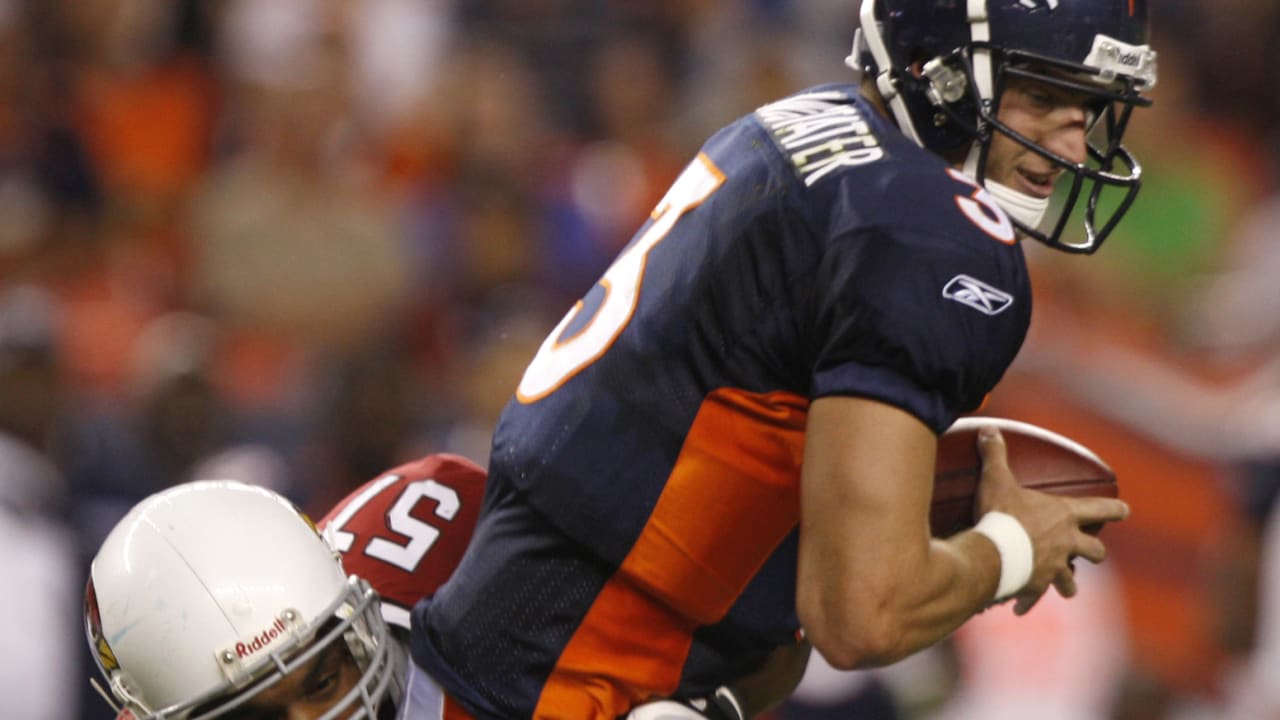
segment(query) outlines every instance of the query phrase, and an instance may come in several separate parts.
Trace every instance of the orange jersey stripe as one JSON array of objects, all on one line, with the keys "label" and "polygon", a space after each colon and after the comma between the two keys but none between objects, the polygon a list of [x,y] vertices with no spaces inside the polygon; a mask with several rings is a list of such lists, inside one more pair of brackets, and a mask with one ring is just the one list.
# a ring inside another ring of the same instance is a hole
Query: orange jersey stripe
[{"label": "orange jersey stripe", "polygon": [[675,692],[695,628],[721,620],[761,566],[799,521],[799,475],[808,402],[798,395],[782,392],[755,394],[727,388],[709,395],[701,406],[666,485],[642,533],[617,572],[601,591],[560,657],[540,697],[534,717],[616,718],[638,702]]},{"label": "orange jersey stripe", "polygon": [[534,713],[535,718],[574,718],[612,720],[624,714],[633,706],[655,695],[670,695],[678,685],[683,663],[692,641],[693,625],[630,583],[620,571],[603,588],[562,654],[544,686]]},{"label": "orange jersey stripe", "polygon": [[752,394],[732,389],[721,389],[706,397],[685,441],[670,478],[642,534],[624,562],[622,570],[701,625],[719,621],[771,553],[799,521],[799,470],[803,454],[807,400],[791,393]]}]

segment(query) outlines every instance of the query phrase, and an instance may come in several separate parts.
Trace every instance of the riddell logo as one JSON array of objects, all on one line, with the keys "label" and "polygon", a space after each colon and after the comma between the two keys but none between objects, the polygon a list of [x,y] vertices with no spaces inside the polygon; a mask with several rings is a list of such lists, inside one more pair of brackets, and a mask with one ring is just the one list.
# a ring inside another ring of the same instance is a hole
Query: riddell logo
[{"label": "riddell logo", "polygon": [[286,627],[283,621],[277,618],[270,627],[258,634],[249,642],[238,642],[233,649],[239,658],[244,658],[261,650],[285,633]]}]

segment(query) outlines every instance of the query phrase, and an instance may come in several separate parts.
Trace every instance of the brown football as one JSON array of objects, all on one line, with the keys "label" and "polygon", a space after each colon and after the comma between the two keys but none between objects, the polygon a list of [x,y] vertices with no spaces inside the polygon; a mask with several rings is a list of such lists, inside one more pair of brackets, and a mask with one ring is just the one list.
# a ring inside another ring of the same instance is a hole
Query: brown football
[{"label": "brown football", "polygon": [[1008,462],[1012,473],[1023,486],[1061,495],[1118,497],[1118,486],[1114,472],[1098,455],[1078,442],[1033,424],[1004,418],[975,416],[958,419],[939,439],[930,522],[934,537],[946,537],[973,526],[975,522],[976,489],[982,466],[976,445],[978,428],[990,424],[999,428],[1006,442]]}]

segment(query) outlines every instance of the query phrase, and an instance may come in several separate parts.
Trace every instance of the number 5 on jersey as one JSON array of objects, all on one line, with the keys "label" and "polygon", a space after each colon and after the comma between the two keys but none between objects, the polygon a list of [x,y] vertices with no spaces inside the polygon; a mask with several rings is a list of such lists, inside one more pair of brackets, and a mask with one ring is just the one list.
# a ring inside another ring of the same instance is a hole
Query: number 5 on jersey
[{"label": "number 5 on jersey", "polygon": [[[409,539],[401,542],[381,537],[371,537],[365,549],[365,554],[411,573],[417,570],[418,565],[440,536],[440,530],[411,515],[419,500],[428,499],[435,502],[434,515],[445,521],[451,521],[458,512],[461,502],[457,491],[432,479],[422,479],[407,484],[388,511],[386,517],[386,528]],[[345,553],[350,551],[356,540],[355,534],[344,529],[349,520],[384,489],[400,480],[402,476],[389,474],[370,484],[361,494],[350,501],[325,529],[326,539],[335,550]]]},{"label": "number 5 on jersey", "polygon": [[705,201],[725,181],[725,176],[705,154],[700,154],[678,177],[651,215],[651,223],[630,244],[606,271],[593,292],[573,307],[544,341],[525,373],[517,389],[517,398],[524,403],[531,403],[548,395],[606,352],[631,319],[636,306],[649,252],[665,238],[683,214]]}]

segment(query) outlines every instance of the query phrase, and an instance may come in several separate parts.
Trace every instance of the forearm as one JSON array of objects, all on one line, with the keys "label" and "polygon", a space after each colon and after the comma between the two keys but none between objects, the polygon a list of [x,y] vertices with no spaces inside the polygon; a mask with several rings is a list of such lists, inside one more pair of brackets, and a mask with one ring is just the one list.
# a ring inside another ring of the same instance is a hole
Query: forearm
[{"label": "forearm", "polygon": [[1000,559],[992,542],[970,530],[947,540],[931,539],[910,551],[886,554],[856,543],[815,555],[823,567],[814,567],[804,575],[813,581],[800,596],[802,620],[812,642],[833,666],[844,669],[868,668],[890,664],[940,641],[993,600],[1000,571]]},{"label": "forearm", "polygon": [[889,664],[935,644],[946,637],[976,613],[990,605],[994,600],[1002,563],[991,541],[972,531],[966,531],[946,540],[932,539],[917,582],[907,580],[888,597],[884,598],[881,612],[897,641],[887,647],[887,655],[879,659],[878,665]]}]

